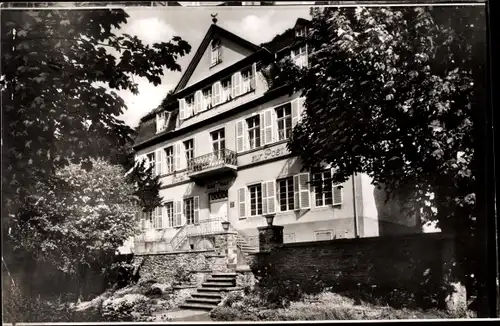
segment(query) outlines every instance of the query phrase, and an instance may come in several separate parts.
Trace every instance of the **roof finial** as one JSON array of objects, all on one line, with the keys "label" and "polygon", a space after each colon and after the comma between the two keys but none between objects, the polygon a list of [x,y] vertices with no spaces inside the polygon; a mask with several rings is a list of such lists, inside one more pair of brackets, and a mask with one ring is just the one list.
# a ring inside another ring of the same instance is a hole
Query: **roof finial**
[{"label": "roof finial", "polygon": [[218,18],[216,18],[218,14],[217,13],[215,14],[211,14],[212,20],[214,25],[215,24],[216,24],[218,20],[216,19]]}]

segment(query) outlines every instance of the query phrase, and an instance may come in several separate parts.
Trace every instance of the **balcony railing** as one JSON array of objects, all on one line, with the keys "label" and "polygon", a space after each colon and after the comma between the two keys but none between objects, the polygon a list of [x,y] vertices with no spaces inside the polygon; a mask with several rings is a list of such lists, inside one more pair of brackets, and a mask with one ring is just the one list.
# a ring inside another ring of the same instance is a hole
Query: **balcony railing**
[{"label": "balcony railing", "polygon": [[213,168],[222,167],[227,165],[231,165],[236,166],[236,153],[228,149],[224,149],[200,156],[192,159],[188,161],[188,173],[201,172],[201,171]]}]

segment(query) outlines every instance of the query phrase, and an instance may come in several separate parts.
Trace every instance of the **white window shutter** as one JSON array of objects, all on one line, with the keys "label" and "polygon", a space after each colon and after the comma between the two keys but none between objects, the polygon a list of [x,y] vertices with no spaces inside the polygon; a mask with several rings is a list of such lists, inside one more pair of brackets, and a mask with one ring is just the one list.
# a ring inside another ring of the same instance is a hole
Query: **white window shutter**
[{"label": "white window shutter", "polygon": [[231,77],[231,97],[234,99],[236,96],[236,74],[233,74]]},{"label": "white window shutter", "polygon": [[197,113],[202,111],[202,92],[201,90],[197,90],[194,97],[194,115],[198,114]]},{"label": "white window shutter", "polygon": [[246,191],[247,191],[246,187],[243,187],[238,189],[238,206],[239,218],[245,218],[247,214],[246,213]]},{"label": "white window shutter", "polygon": [[267,184],[266,182],[262,182],[261,184],[262,198],[262,215],[264,215],[268,214],[268,193]]},{"label": "white window shutter", "polygon": [[266,182],[267,196],[267,212],[268,214],[272,214],[276,213],[276,183],[275,179],[270,181]]},{"label": "white window shutter", "polygon": [[216,92],[215,97],[215,101],[214,105],[220,104],[222,101],[222,86],[220,81],[218,81],[214,84],[215,86],[215,90]]},{"label": "white window shutter", "polygon": [[212,106],[216,106],[218,104],[216,100],[216,84],[218,83],[214,83],[213,85],[212,83],[212,91],[211,95],[212,99]]},{"label": "white window shutter", "polygon": [[306,99],[304,98],[306,97],[300,97],[298,100],[298,123],[300,123],[302,119],[305,107],[304,104]]},{"label": "white window shutter", "polygon": [[236,75],[236,79],[235,80],[237,84],[237,96],[242,94],[243,87],[242,82],[242,76],[241,72],[238,72],[234,75]]},{"label": "white window shutter", "polygon": [[155,152],[155,172],[157,176],[161,175],[162,173],[162,153],[163,149],[157,149]]},{"label": "white window shutter", "polygon": [[292,128],[293,128],[297,125],[299,118],[300,112],[299,105],[299,101],[298,99],[294,99],[291,103],[292,124]]},{"label": "white window shutter", "polygon": [[176,201],[175,210],[175,218],[176,226],[182,226],[182,201]]},{"label": "white window shutter", "polygon": [[309,173],[300,173],[299,176],[299,194],[300,208],[302,209],[306,209],[310,208],[310,187],[309,180],[310,176]]},{"label": "white window shutter", "polygon": [[[341,186],[341,184],[336,184],[332,182],[332,204],[335,205],[341,205],[343,200],[343,189]],[[331,177],[332,175],[332,178],[335,171],[334,167],[330,169],[331,173]]]},{"label": "white window shutter", "polygon": [[257,67],[256,69],[257,64],[253,62],[252,67],[251,85],[251,89],[254,90],[256,89],[257,73]]},{"label": "white window shutter", "polygon": [[265,112],[261,112],[259,118],[260,139],[260,145],[263,146],[266,144],[266,135],[265,130],[266,132],[265,125]]},{"label": "white window shutter", "polygon": [[299,176],[298,174],[293,176],[293,180],[294,198],[294,208],[295,210],[299,210],[300,208],[300,196],[299,185],[300,179],[299,181]]},{"label": "white window shutter", "polygon": [[186,119],[186,102],[184,98],[183,99],[179,99],[179,119],[182,120]]},{"label": "white window shutter", "polygon": [[264,112],[265,124],[264,123],[265,133],[265,144],[268,144],[273,142],[273,122],[274,124],[273,117],[273,110],[275,109],[269,109]]},{"label": "white window shutter", "polygon": [[180,143],[175,143],[174,145],[173,143],[174,161],[174,170],[180,170]]},{"label": "white window shutter", "polygon": [[244,128],[244,120],[241,120],[236,122],[236,146],[237,152],[241,152],[244,151],[245,147],[244,136],[245,135]]},{"label": "white window shutter", "polygon": [[194,224],[199,224],[199,196],[195,196],[193,200],[194,222]]}]

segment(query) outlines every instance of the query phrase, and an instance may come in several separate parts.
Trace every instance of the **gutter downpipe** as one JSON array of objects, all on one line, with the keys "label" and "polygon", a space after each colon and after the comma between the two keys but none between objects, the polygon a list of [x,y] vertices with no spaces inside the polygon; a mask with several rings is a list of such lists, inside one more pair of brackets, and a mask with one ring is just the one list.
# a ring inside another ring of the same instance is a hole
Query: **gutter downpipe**
[{"label": "gutter downpipe", "polygon": [[353,199],[353,203],[354,223],[354,236],[355,238],[359,238],[358,220],[357,205],[357,198],[356,183],[355,176],[356,178],[356,173],[353,173],[352,178]]}]

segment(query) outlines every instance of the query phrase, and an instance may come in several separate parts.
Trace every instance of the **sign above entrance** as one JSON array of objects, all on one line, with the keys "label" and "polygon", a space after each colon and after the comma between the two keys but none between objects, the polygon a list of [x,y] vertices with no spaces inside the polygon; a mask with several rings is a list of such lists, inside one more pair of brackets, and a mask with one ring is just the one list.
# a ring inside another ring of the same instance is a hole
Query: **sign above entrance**
[{"label": "sign above entrance", "polygon": [[288,151],[286,143],[283,143],[278,145],[244,155],[238,157],[238,166],[256,163],[276,158],[290,154],[290,152]]}]

